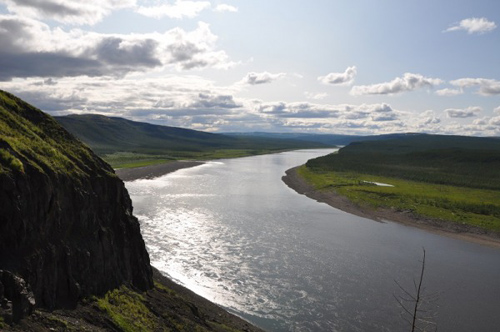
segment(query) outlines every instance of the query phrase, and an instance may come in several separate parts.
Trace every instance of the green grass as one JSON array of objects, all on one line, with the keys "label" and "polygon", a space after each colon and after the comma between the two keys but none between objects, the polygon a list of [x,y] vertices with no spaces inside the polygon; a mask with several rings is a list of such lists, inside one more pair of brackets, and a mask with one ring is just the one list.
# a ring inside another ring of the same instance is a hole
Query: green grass
[{"label": "green grass", "polygon": [[114,168],[130,168],[147,166],[171,162],[177,160],[203,160],[224,159],[244,157],[270,153],[274,153],[287,150],[255,149],[221,149],[218,150],[198,152],[182,151],[177,151],[167,155],[163,154],[159,155],[127,152],[119,152],[103,155],[102,158]]},{"label": "green grass", "polygon": [[76,175],[77,177],[86,176],[88,171],[93,168],[101,168],[105,165],[97,158],[93,156],[89,148],[85,146],[71,136],[53,119],[41,111],[10,94],[0,90],[0,152],[0,173],[23,172],[28,167],[32,167],[43,173],[56,173]]},{"label": "green grass", "polygon": [[156,281],[154,281],[154,287],[166,293],[171,296],[177,296],[177,293],[171,289],[167,287]]},{"label": "green grass", "polygon": [[24,173],[24,166],[21,161],[10,153],[9,151],[5,150],[0,150],[0,167],[4,168],[3,167],[2,164],[8,169],[19,172]]},{"label": "green grass", "polygon": [[169,162],[176,160],[176,159],[169,155],[159,155],[143,154],[128,152],[115,152],[117,153],[103,155],[102,158],[115,169],[120,168],[130,168],[147,166]]},{"label": "green grass", "polygon": [[114,323],[126,332],[143,331],[154,331],[159,329],[157,319],[144,304],[144,298],[141,294],[132,291],[123,285],[121,288],[110,291],[102,298],[97,300],[97,304],[100,309],[106,311]]},{"label": "green grass", "polygon": [[[314,186],[318,190],[334,190],[339,194],[345,196],[355,203],[375,208],[389,208],[398,211],[410,211],[421,216],[433,218],[480,227],[484,229],[500,232],[500,191],[495,190],[471,188],[412,181],[391,177],[370,175],[351,172],[314,171],[303,165],[298,171],[301,176]],[[387,183],[395,187],[387,187],[377,186],[363,181]]]},{"label": "green grass", "polygon": [[455,136],[423,135],[410,135],[403,137],[382,141],[369,141],[353,143],[339,150],[337,154],[332,154],[307,161],[307,167],[317,171],[347,172],[352,171],[362,174],[368,174],[400,178],[412,181],[475,188],[500,190],[500,139],[494,138]]}]

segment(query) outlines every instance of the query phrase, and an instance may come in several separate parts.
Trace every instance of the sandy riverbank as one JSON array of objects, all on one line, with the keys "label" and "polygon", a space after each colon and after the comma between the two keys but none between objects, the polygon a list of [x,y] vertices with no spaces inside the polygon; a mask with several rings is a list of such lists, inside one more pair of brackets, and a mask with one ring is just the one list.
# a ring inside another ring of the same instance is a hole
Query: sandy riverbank
[{"label": "sandy riverbank", "polygon": [[204,162],[198,161],[175,161],[167,163],[135,168],[124,168],[115,170],[115,172],[118,176],[118,177],[124,181],[131,181],[139,179],[150,179],[164,175],[175,171],[180,169],[192,167],[204,164]]},{"label": "sandy riverbank", "polygon": [[297,167],[287,170],[285,175],[282,179],[288,186],[297,192],[317,201],[325,203],[333,207],[352,214],[381,222],[388,221],[392,221],[415,227],[443,235],[489,246],[500,248],[500,235],[477,228],[472,226],[459,224],[452,222],[435,219],[420,217],[410,212],[387,209],[374,209],[369,207],[361,206],[352,202],[344,196],[339,195],[333,191],[319,191],[315,189],[301,177],[297,173]]}]

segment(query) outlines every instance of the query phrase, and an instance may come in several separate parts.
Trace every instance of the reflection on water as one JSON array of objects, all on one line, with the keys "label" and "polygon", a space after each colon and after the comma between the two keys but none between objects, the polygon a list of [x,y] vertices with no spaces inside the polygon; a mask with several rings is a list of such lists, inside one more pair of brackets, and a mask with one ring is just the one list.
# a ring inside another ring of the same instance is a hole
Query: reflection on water
[{"label": "reflection on water", "polygon": [[434,306],[441,331],[490,331],[500,326],[500,316],[496,314],[500,305],[500,251],[435,235],[393,223],[378,223],[350,215],[297,194],[282,183],[281,178],[285,170],[330,151],[309,150],[212,162],[190,169],[184,169],[154,180],[140,180],[127,183],[153,265],[172,278],[196,292],[266,329],[276,331],[391,331],[405,329],[405,324],[399,317],[399,309],[392,295],[397,291],[395,279],[410,289],[413,277],[417,276],[422,246],[426,248],[428,255],[426,285],[429,293],[440,293]]}]

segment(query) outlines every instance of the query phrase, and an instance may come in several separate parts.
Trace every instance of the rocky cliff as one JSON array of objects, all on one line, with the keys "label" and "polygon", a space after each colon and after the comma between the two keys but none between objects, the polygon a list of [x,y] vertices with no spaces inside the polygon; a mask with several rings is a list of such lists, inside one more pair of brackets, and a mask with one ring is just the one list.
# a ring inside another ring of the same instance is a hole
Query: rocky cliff
[{"label": "rocky cliff", "polygon": [[16,321],[30,312],[33,306],[50,309],[75,307],[79,300],[90,295],[101,295],[123,283],[139,290],[147,290],[153,286],[151,266],[137,220],[132,214],[132,204],[123,183],[110,167],[56,123],[51,117],[8,93],[0,91],[0,317],[7,321]]}]

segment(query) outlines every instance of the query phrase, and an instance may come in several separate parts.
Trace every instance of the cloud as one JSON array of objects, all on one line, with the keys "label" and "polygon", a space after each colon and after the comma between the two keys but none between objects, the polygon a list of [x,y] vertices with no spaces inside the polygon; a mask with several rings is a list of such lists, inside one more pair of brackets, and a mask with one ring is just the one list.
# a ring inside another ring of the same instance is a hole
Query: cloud
[{"label": "cloud", "polygon": [[500,116],[496,116],[498,117],[494,117],[489,120],[489,124],[491,125],[500,127]]},{"label": "cloud", "polygon": [[9,12],[17,14],[22,17],[42,19],[51,19],[63,23],[73,25],[92,25],[101,21],[104,17],[108,15],[114,10],[135,6],[135,0],[95,0],[77,1],[55,0],[2,0],[1,2],[5,3]]},{"label": "cloud", "polygon": [[465,19],[443,31],[445,32],[458,31],[462,30],[465,31],[469,34],[481,34],[492,31],[497,27],[495,22],[489,20],[483,17],[484,18],[471,18]]},{"label": "cloud", "polygon": [[445,111],[447,114],[449,118],[463,118],[476,117],[481,110],[481,108],[479,107],[469,107],[465,109],[446,109]]},{"label": "cloud", "polygon": [[393,121],[398,119],[399,115],[395,112],[389,104],[371,104],[353,105],[343,104],[339,105],[319,104],[304,102],[287,103],[285,102],[275,102],[273,103],[261,103],[257,104],[256,108],[257,113],[263,114],[267,116],[271,115],[278,118],[297,119],[331,119],[359,120],[363,119],[375,122]]},{"label": "cloud", "polygon": [[500,115],[500,105],[498,108],[497,106],[494,110],[494,112]]},{"label": "cloud", "polygon": [[215,7],[214,11],[219,12],[238,12],[238,8],[231,5],[225,4],[220,4]]},{"label": "cloud", "polygon": [[460,87],[461,89],[478,86],[479,88],[478,93],[485,96],[500,95],[500,81],[495,80],[491,79],[477,78],[462,78],[460,79],[454,80],[450,82],[452,85]]},{"label": "cloud", "polygon": [[417,123],[418,128],[426,129],[430,128],[428,127],[434,125],[441,123],[441,119],[435,116],[435,112],[431,110],[430,110],[423,112],[418,120],[418,125]]},{"label": "cloud", "polygon": [[136,10],[136,12],[142,15],[158,19],[165,17],[180,19],[187,17],[188,18],[193,18],[199,15],[200,12],[211,7],[210,2],[206,1],[198,1],[176,0],[174,4],[165,4],[154,6],[139,6]]},{"label": "cloud", "polygon": [[321,100],[326,98],[329,95],[326,93],[314,93],[306,91],[304,94],[305,95],[307,99],[317,100]]},{"label": "cloud", "polygon": [[282,102],[269,102],[267,103],[258,103],[255,108],[256,112],[267,116],[271,115],[278,118],[297,119],[332,119],[340,116],[341,112],[345,110],[345,106],[327,105],[316,104],[305,102],[296,102],[292,103]]},{"label": "cloud", "polygon": [[324,76],[322,76],[318,77],[318,80],[324,84],[341,85],[347,85],[352,83],[357,73],[357,70],[355,66],[351,66],[346,69],[343,73],[330,73]]},{"label": "cloud", "polygon": [[118,80],[109,76],[91,77],[87,76],[15,79],[2,83],[2,89],[12,92],[43,110],[55,115],[90,113],[122,117],[137,121],[211,131],[281,131],[332,132],[346,134],[377,134],[395,132],[413,132],[450,133],[492,135],[500,133],[500,128],[489,123],[489,118],[485,120],[488,124],[445,124],[431,111],[421,113],[401,111],[386,103],[360,104],[338,104],[279,101],[269,102],[236,97],[239,90],[232,85],[219,87],[215,82],[196,75],[176,74],[165,74],[153,78],[147,73],[134,73]]},{"label": "cloud", "polygon": [[206,109],[221,108],[225,109],[226,108],[230,108],[228,109],[235,108],[243,106],[235,102],[232,95],[219,95],[215,94],[199,93],[196,99],[191,101],[183,106],[186,108],[202,108]]},{"label": "cloud", "polygon": [[435,91],[436,95],[443,96],[454,96],[458,95],[463,94],[463,90],[459,89],[455,89],[445,88],[446,89],[442,89]]},{"label": "cloud", "polygon": [[396,78],[390,82],[388,82],[370,85],[366,85],[354,86],[351,90],[351,95],[368,95],[370,94],[375,95],[396,94],[404,92],[411,91],[421,88],[426,87],[432,87],[440,84],[444,81],[436,78],[428,78],[423,76],[419,74],[405,73],[402,78]]},{"label": "cloud", "polygon": [[195,30],[188,31],[178,28],[171,29],[161,34],[157,33],[124,35],[118,34],[101,34],[74,29],[67,32],[59,28],[52,28],[45,24],[36,20],[9,15],[0,15],[0,69],[0,80],[9,80],[15,77],[29,77],[102,76],[122,77],[128,73],[163,68],[171,66],[181,70],[210,67],[219,68],[226,68],[234,65],[223,50],[216,50],[217,36],[212,33],[208,24],[200,22]]},{"label": "cloud", "polygon": [[287,75],[284,73],[280,73],[274,74],[267,72],[255,73],[257,72],[249,72],[241,81],[241,83],[246,84],[252,85],[265,84],[269,83],[282,78]]}]

